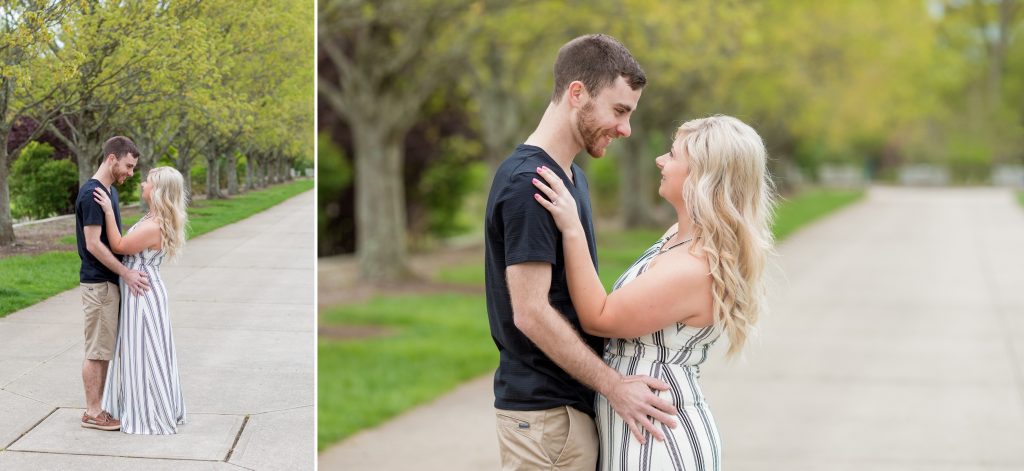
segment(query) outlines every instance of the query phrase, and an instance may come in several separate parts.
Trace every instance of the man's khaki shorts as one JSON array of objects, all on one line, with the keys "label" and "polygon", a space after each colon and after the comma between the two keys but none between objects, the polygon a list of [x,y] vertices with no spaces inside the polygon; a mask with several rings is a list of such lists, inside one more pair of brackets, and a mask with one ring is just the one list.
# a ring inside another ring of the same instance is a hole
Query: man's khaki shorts
[{"label": "man's khaki shorts", "polygon": [[120,304],[120,293],[118,285],[110,282],[103,282],[99,283],[81,283],[83,307],[85,318],[85,358],[91,360],[110,360],[115,346]]},{"label": "man's khaki shorts", "polygon": [[516,411],[496,409],[498,442],[503,470],[579,470],[592,471],[596,469],[598,459],[599,441],[595,422],[590,416],[572,407],[564,406],[551,409],[536,411]]}]

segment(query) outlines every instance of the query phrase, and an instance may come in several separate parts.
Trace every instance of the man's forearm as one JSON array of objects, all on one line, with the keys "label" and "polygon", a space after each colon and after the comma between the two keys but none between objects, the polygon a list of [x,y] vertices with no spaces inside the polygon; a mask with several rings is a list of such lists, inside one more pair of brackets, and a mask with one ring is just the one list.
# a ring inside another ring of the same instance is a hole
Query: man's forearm
[{"label": "man's forearm", "polygon": [[89,244],[87,247],[88,252],[90,253],[105,266],[119,276],[124,276],[127,269],[113,254],[106,246],[101,243],[94,244]]},{"label": "man's forearm", "polygon": [[560,367],[583,384],[599,392],[605,392],[613,380],[617,380],[619,375],[585,344],[579,335],[566,319],[551,306],[547,305],[533,315],[533,321],[521,326],[520,330]]}]

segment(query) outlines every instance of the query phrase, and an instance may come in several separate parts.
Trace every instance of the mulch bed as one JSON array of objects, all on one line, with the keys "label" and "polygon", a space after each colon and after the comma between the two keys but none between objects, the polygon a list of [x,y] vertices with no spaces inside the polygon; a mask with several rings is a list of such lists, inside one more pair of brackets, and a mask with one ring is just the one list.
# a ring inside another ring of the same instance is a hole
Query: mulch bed
[{"label": "mulch bed", "polygon": [[320,324],[318,327],[318,337],[333,340],[346,340],[363,339],[372,337],[385,336],[392,334],[394,330],[384,326],[354,325],[342,325]]},{"label": "mulch bed", "polygon": [[[78,246],[73,242],[69,244],[60,242],[62,238],[75,235],[75,221],[73,216],[39,223],[20,226],[14,228],[16,240],[15,244],[11,246],[0,246],[0,259],[17,255],[34,255],[54,251],[76,251]],[[139,214],[138,207],[122,209],[122,220]]]},{"label": "mulch bed", "polygon": [[[361,282],[358,278],[358,265],[354,256],[335,257],[327,261],[321,259],[318,275],[318,302],[320,309],[365,301],[374,296],[417,295],[441,293],[484,294],[484,287],[436,282],[432,279],[440,269],[447,265],[462,264],[474,259],[482,259],[483,246],[471,246],[467,247],[441,249],[422,254],[415,254],[410,257],[410,265],[415,274],[415,278],[399,283],[380,285]],[[340,325],[318,322],[318,337],[336,340],[349,340],[386,335],[391,332],[385,327]]]}]

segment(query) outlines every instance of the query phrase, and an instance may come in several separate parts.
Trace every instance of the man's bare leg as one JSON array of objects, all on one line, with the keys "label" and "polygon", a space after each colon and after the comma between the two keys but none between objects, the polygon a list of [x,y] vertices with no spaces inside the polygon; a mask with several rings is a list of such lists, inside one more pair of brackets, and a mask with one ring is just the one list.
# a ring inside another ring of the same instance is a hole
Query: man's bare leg
[{"label": "man's bare leg", "polygon": [[83,363],[82,376],[85,389],[86,401],[86,413],[92,417],[96,417],[102,412],[101,403],[105,379],[109,361],[103,360],[95,360],[85,359]]}]

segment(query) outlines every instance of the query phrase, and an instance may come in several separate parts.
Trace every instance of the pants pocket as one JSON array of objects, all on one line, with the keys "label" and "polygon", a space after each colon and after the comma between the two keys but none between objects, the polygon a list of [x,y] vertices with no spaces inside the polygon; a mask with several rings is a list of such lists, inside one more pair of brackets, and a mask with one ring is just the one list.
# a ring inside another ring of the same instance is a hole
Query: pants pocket
[{"label": "pants pocket", "polygon": [[565,443],[565,436],[556,437],[557,433],[552,431],[550,418],[558,409],[535,411],[511,411],[500,409],[496,411],[497,429],[502,470],[550,469]]},{"label": "pants pocket", "polygon": [[556,467],[561,470],[594,470],[597,460],[597,444],[596,429],[590,416],[567,406],[538,411],[519,411],[497,410],[496,414],[499,444],[503,469],[549,469]]},{"label": "pants pocket", "polygon": [[564,406],[559,408],[546,411],[544,423],[542,446],[549,459],[552,464],[557,464],[564,452],[570,444],[572,427],[572,423],[568,406]]},{"label": "pants pocket", "polygon": [[518,414],[514,416],[507,412],[503,411],[496,414],[497,421],[500,435],[503,432],[517,434],[534,441],[541,441],[540,429],[535,421],[530,419],[534,418]]},{"label": "pants pocket", "polygon": [[566,405],[566,423],[564,444],[553,464],[560,469],[595,469],[597,465],[599,449],[597,430],[593,419],[589,415]]}]

